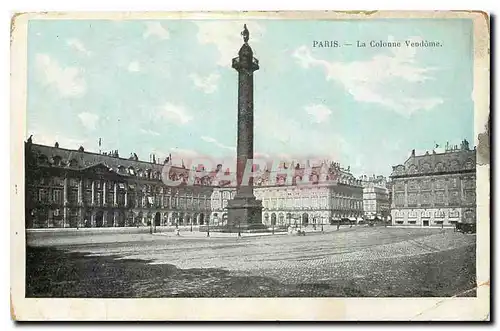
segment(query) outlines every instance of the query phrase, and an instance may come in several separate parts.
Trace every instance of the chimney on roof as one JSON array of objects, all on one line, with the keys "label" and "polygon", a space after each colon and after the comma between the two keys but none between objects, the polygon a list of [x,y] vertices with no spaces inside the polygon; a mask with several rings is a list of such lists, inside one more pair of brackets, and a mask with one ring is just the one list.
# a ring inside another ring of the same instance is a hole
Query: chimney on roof
[{"label": "chimney on roof", "polygon": [[55,145],[55,148],[59,148],[59,144],[56,140],[54,147]]},{"label": "chimney on roof", "polygon": [[415,157],[415,149],[413,149],[411,155],[413,157]]},{"label": "chimney on roof", "polygon": [[462,150],[470,150],[469,147],[469,143],[465,138],[462,142],[461,147]]}]

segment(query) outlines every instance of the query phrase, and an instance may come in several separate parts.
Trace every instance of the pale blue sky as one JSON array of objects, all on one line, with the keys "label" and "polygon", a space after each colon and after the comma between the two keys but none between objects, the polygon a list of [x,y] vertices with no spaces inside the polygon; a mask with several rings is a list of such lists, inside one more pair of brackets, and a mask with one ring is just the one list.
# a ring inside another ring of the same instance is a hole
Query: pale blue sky
[{"label": "pale blue sky", "polygon": [[[236,154],[237,72],[229,66],[242,43],[240,33],[245,22],[251,32],[250,43],[262,68],[255,73],[255,152],[268,157],[313,156],[323,159],[332,159],[350,167],[354,174],[389,174],[393,165],[403,163],[412,149],[419,151],[431,150],[437,144],[459,144],[463,138],[473,141],[472,62],[472,22],[468,20],[420,20],[319,21],[293,20],[226,21],[136,20],[125,21],[99,20],[36,20],[29,23],[27,135],[33,134],[34,143],[52,144],[57,140],[62,148],[78,148],[81,144],[88,150],[97,151],[100,136],[104,151],[118,149],[125,158],[135,151],[143,161],[153,152],[162,157],[170,152],[177,162],[202,154],[222,159]],[[312,47],[314,39],[348,41],[393,40],[436,40],[444,43],[441,48],[394,49],[343,47],[321,49]]]}]

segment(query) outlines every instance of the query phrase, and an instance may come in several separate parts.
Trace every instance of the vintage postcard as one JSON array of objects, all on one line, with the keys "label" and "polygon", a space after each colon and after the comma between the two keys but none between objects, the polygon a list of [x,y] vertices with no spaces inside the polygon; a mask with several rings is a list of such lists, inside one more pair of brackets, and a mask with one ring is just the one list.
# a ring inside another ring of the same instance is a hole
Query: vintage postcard
[{"label": "vintage postcard", "polygon": [[11,125],[12,131],[11,318],[22,321],[83,320],[187,320],[374,321],[378,320],[489,321],[490,309],[489,15],[479,11],[434,12],[372,12],[26,13],[13,16],[11,30]]}]

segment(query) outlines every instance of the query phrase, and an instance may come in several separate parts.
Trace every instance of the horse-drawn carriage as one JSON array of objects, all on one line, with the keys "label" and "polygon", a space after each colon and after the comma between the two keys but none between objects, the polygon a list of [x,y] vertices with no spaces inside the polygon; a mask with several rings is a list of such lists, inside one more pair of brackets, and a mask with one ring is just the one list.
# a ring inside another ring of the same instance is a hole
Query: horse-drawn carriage
[{"label": "horse-drawn carriage", "polygon": [[458,231],[464,233],[476,233],[476,223],[475,210],[473,209],[468,209],[464,212],[463,219],[459,220],[455,225],[455,231]]},{"label": "horse-drawn carriage", "polygon": [[476,233],[476,223],[474,222],[457,222],[455,225],[455,231],[461,232],[464,233]]}]

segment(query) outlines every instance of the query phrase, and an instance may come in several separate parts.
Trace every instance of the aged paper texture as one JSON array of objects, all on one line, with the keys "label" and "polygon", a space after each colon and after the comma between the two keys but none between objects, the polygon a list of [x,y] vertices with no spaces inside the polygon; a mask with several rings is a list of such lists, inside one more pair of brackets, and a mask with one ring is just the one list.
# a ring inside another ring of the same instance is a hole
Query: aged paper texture
[{"label": "aged paper texture", "polygon": [[474,11],[426,12],[276,12],[20,13],[12,17],[11,34],[11,316],[18,321],[86,320],[125,321],[215,320],[348,321],[488,321],[490,309],[490,219],[489,14]]}]

